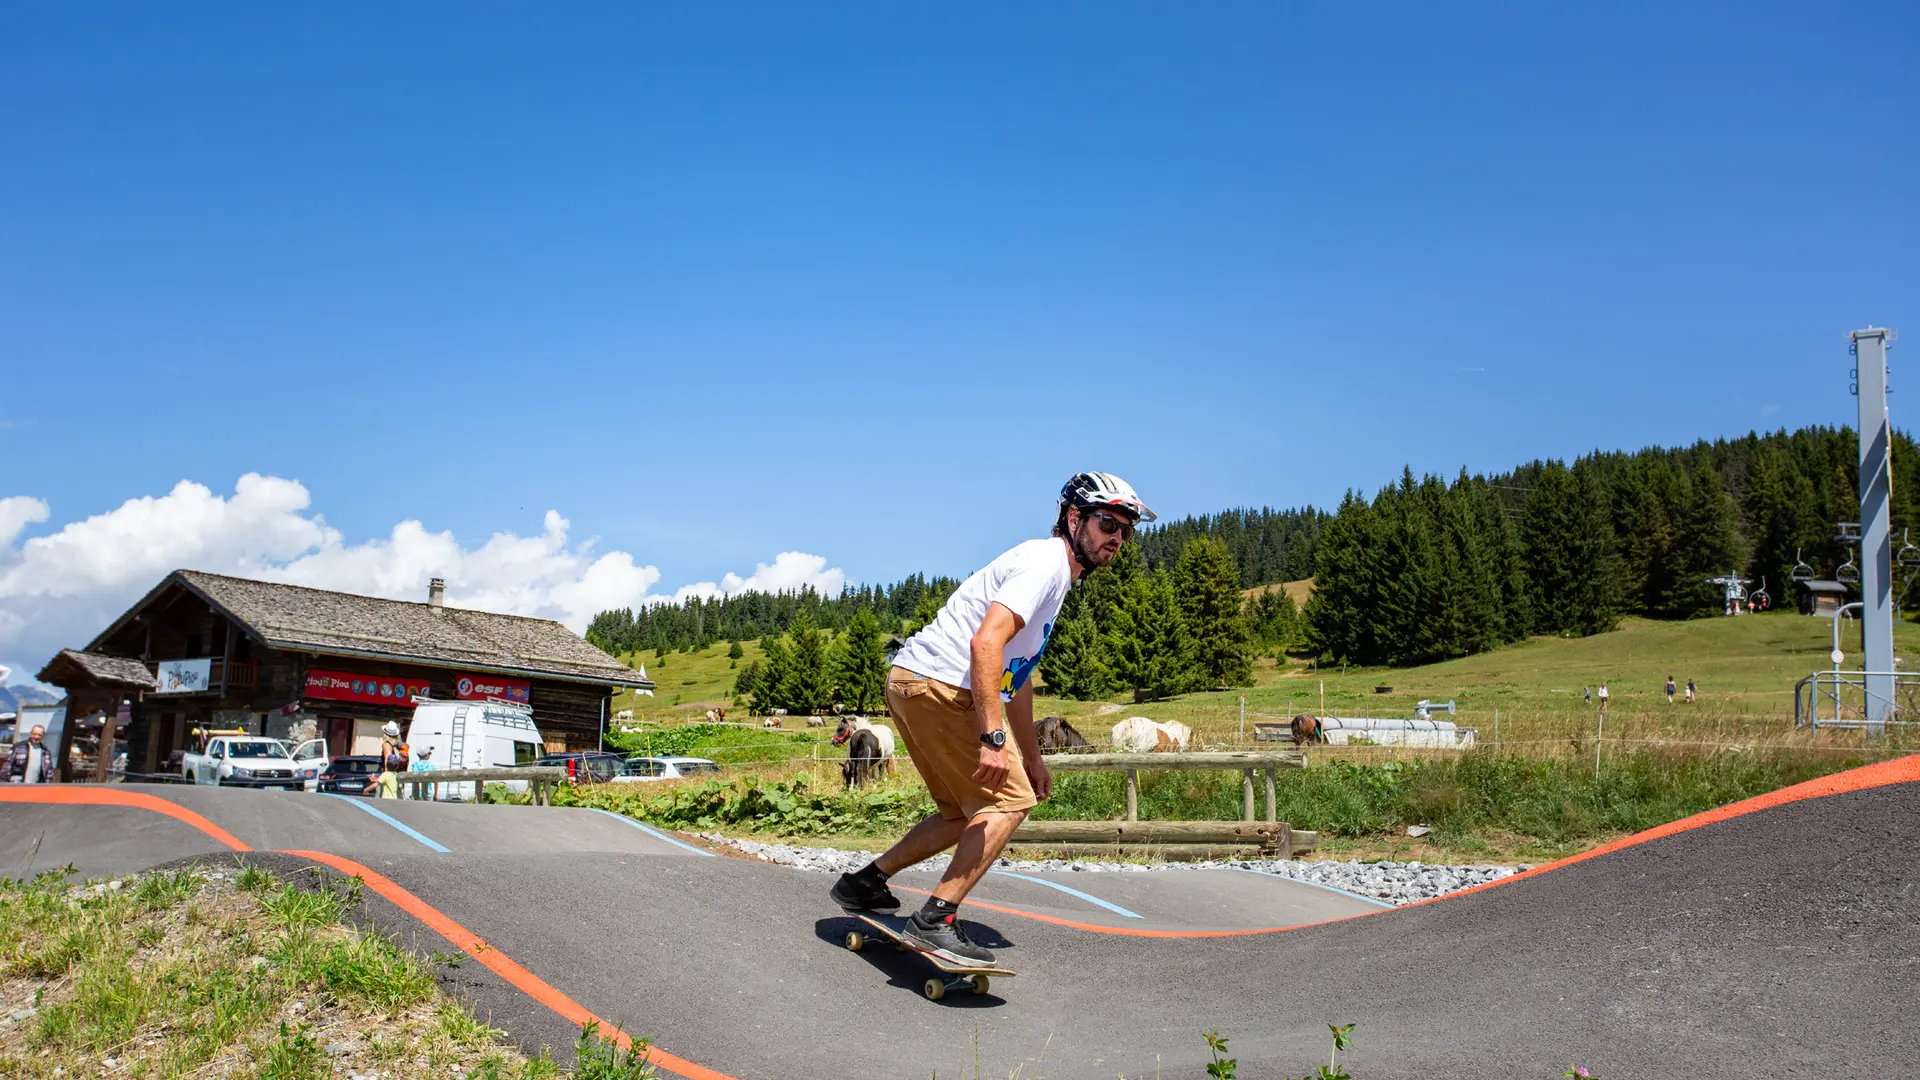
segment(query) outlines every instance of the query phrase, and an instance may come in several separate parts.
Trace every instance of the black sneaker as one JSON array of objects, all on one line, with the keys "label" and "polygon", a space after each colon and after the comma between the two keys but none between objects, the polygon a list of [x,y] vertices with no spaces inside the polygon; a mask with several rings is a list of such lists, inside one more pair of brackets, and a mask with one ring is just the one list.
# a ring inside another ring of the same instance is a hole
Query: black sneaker
[{"label": "black sneaker", "polygon": [[958,966],[991,966],[996,958],[992,952],[970,941],[965,935],[956,918],[943,921],[923,921],[922,913],[916,912],[905,921],[900,931],[903,937],[918,946]]},{"label": "black sneaker", "polygon": [[896,911],[900,906],[900,901],[883,882],[872,884],[850,873],[842,875],[830,891],[830,898],[838,905],[847,910]]}]

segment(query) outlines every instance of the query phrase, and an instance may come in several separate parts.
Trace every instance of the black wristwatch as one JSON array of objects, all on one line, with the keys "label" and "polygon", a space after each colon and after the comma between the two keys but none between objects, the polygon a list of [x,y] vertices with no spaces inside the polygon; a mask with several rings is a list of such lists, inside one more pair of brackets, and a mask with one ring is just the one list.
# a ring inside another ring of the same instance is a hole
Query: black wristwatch
[{"label": "black wristwatch", "polygon": [[1000,749],[1004,747],[1007,740],[1005,729],[996,729],[989,732],[982,733],[979,737],[982,743],[995,749]]}]

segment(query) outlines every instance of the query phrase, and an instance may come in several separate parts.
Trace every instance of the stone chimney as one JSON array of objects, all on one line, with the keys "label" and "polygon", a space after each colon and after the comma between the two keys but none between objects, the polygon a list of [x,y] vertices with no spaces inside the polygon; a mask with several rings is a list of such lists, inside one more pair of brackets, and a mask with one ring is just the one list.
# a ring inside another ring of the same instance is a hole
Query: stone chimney
[{"label": "stone chimney", "polygon": [[430,580],[428,603],[432,609],[443,609],[445,605],[445,581],[441,578],[435,577]]}]

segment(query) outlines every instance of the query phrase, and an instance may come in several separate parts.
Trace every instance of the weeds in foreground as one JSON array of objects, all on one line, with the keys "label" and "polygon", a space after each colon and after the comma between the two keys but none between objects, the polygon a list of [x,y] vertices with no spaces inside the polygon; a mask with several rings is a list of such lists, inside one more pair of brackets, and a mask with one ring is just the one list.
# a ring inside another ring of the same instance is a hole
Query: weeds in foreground
[{"label": "weeds in foreground", "polygon": [[[457,1002],[438,996],[430,965],[402,952],[386,938],[356,932],[339,920],[361,895],[353,883],[306,890],[279,886],[267,872],[248,868],[223,880],[189,869],[75,885],[70,870],[41,874],[30,882],[0,878],[0,982],[31,1002],[38,1015],[0,1017],[0,1076],[22,1080],[56,1080],[98,1072],[155,1079],[214,1074],[262,1080],[320,1080],[376,1064],[384,1080],[424,1080],[461,1073],[500,1080],[540,1080],[560,1075],[550,1063],[543,1071],[498,1041],[500,1034]],[[621,1080],[644,1074],[608,1072]]]},{"label": "weeds in foreground", "polygon": [[583,1028],[576,1045],[577,1060],[573,1074],[574,1080],[651,1080],[658,1075],[648,1058],[650,1043],[648,1039],[630,1039],[624,1048],[615,1039],[601,1036],[597,1021],[589,1021]]},{"label": "weeds in foreground", "polygon": [[266,1047],[255,1075],[258,1080],[326,1080],[332,1074],[329,1057],[320,1042],[311,1036],[311,1025],[303,1024],[293,1027],[284,1021],[279,1024],[277,1038]]}]

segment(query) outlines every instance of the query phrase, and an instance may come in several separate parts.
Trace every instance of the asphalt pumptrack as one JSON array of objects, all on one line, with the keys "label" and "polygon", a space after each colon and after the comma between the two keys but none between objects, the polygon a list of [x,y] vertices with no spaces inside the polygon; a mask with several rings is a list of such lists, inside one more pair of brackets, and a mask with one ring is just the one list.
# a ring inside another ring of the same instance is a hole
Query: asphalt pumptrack
[{"label": "asphalt pumptrack", "polygon": [[[1881,1077],[1907,1074],[1920,1051],[1920,755],[1842,773],[1686,819],[1502,881],[1397,910],[1303,882],[1232,870],[1121,874],[989,874],[961,915],[1018,979],[994,979],[988,993],[923,997],[929,967],[920,956],[843,944],[859,923],[827,900],[829,876],[710,853],[691,840],[590,809],[443,804],[168,786],[0,786],[0,872],[13,878],[71,864],[92,878],[187,862],[263,865],[285,876],[360,876],[367,887],[356,920],[422,952],[467,954],[441,981],[526,1047],[552,1046],[564,1061],[583,1022],[651,1038],[660,1071],[692,1080],[723,1078],[919,1078],[967,1075],[1106,1079],[1205,1076],[1204,1031],[1227,1035],[1242,1078],[1301,1076],[1326,1058],[1329,1022],[1358,1025],[1341,1063],[1359,1080],[1420,1077],[1557,1077],[1576,1061],[1602,1077]],[[910,906],[935,879],[910,872],[892,882]]]}]

